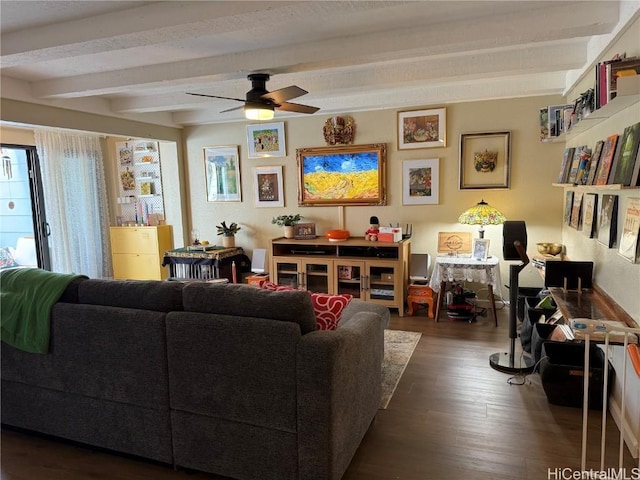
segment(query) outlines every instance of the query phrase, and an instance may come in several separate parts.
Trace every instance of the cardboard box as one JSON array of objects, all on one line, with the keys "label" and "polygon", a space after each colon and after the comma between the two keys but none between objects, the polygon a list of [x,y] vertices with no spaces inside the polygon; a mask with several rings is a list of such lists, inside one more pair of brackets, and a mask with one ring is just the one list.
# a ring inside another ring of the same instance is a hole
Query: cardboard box
[{"label": "cardboard box", "polygon": [[383,242],[400,242],[402,239],[402,232],[401,228],[393,227],[380,227],[378,237],[378,241]]}]

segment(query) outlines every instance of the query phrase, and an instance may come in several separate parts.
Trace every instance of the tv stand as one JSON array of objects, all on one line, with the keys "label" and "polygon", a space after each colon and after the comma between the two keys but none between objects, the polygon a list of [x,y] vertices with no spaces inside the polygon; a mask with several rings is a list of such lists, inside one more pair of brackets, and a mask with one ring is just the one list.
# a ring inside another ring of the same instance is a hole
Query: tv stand
[{"label": "tv stand", "polygon": [[410,255],[410,238],[397,242],[370,242],[361,237],[354,237],[338,242],[332,242],[322,237],[303,240],[279,238],[271,240],[272,265],[270,279],[274,283],[317,292],[335,294],[349,294],[356,298],[398,309],[399,316],[403,316],[408,283],[408,267]]}]

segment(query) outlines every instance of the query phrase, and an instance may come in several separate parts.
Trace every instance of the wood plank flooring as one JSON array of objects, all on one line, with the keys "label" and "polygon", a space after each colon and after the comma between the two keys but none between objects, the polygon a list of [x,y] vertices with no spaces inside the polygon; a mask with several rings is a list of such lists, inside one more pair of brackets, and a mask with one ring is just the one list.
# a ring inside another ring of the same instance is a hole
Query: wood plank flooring
[{"label": "wood plank flooring", "polygon": [[[549,476],[548,469],[580,469],[582,411],[577,408],[553,406],[548,403],[537,374],[528,376],[524,385],[508,384],[513,375],[497,372],[489,367],[489,355],[508,350],[508,309],[498,311],[499,327],[494,327],[491,316],[479,317],[475,323],[428,320],[422,307],[414,317],[392,315],[390,328],[423,332],[422,337],[387,409],[379,412],[342,480],[452,480],[483,479],[506,480],[535,480],[560,477]],[[143,480],[220,479],[213,475],[175,471],[170,467],[5,429],[1,436],[0,480],[61,480],[102,479]],[[588,468],[599,469],[599,412],[591,412],[590,417]],[[607,467],[617,467],[618,432],[612,419],[608,420]],[[629,474],[639,463],[632,459],[625,446],[625,465]]]}]

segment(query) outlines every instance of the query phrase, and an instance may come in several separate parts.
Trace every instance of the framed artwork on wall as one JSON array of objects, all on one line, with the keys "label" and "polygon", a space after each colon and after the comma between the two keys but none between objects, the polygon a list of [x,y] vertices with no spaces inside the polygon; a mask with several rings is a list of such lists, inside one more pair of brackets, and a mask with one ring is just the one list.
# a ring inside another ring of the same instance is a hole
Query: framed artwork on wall
[{"label": "framed artwork on wall", "polygon": [[632,263],[637,263],[638,259],[638,246],[640,230],[640,198],[630,197],[626,199],[623,217],[623,224],[619,249],[618,251],[621,256]]},{"label": "framed artwork on wall", "polygon": [[284,207],[283,177],[282,172],[282,166],[264,166],[253,168],[254,180],[254,198],[256,207]]},{"label": "framed artwork on wall", "polygon": [[385,205],[386,201],[385,173],[386,155],[386,144],[370,144],[368,145],[353,145],[297,149],[296,153],[299,172],[298,179],[298,202],[299,206],[346,205]]},{"label": "framed artwork on wall", "polygon": [[429,159],[425,160],[403,160],[403,205],[415,205],[438,204],[439,200],[439,159]]},{"label": "framed artwork on wall", "polygon": [[286,155],[284,122],[274,122],[247,126],[248,158],[285,157]]},{"label": "framed artwork on wall", "polygon": [[204,147],[204,159],[207,202],[222,202],[241,201],[241,188],[238,146],[217,146],[215,147]]},{"label": "framed artwork on wall", "polygon": [[446,147],[446,108],[439,108],[437,109],[430,109],[398,112],[397,124],[398,134],[398,150],[441,147]]},{"label": "framed artwork on wall", "polygon": [[499,132],[473,133],[461,134],[460,147],[459,189],[508,189],[510,180],[510,131],[501,131]]}]

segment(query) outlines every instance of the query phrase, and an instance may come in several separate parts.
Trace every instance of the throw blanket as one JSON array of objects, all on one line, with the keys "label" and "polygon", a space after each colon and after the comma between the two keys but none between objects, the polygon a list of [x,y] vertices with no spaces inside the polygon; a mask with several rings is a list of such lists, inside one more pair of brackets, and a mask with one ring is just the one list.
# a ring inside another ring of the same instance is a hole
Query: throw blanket
[{"label": "throw blanket", "polygon": [[60,297],[70,282],[77,278],[85,276],[74,274],[61,274],[35,268],[9,269],[0,271],[0,329],[2,341],[19,349],[34,353],[47,353],[49,348],[50,330],[50,313],[53,306]]}]

